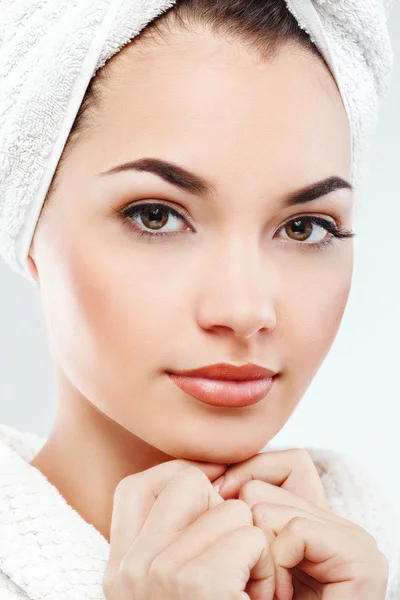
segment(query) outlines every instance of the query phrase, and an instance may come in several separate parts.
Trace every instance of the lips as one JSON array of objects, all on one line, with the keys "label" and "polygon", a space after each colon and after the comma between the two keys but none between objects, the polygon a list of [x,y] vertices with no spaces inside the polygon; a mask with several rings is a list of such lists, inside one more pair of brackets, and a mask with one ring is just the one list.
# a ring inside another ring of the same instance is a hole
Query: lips
[{"label": "lips", "polygon": [[272,387],[276,372],[251,363],[241,366],[231,365],[227,363],[221,363],[191,370],[168,372],[169,377],[180,389],[204,403],[216,406],[235,407],[243,407],[257,403],[268,394]]},{"label": "lips", "polygon": [[210,365],[201,368],[183,371],[174,371],[174,374],[185,376],[199,377],[213,379],[234,381],[259,379],[269,377],[276,375],[276,372],[251,363],[240,366],[233,365],[226,363],[220,363],[216,364]]}]

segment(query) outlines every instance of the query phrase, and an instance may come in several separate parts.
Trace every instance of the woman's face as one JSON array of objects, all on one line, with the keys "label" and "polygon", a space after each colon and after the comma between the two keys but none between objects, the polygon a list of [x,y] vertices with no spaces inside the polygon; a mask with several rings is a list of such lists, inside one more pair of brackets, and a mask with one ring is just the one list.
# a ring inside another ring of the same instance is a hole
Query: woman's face
[{"label": "woman's face", "polygon": [[[288,204],[289,197],[332,176],[350,181],[350,131],[337,87],[325,66],[314,55],[296,46],[284,46],[272,61],[263,61],[243,46],[208,33],[173,32],[162,45],[131,44],[122,55],[113,57],[113,78],[104,91],[102,109],[95,114],[96,130],[79,142],[63,166],[60,186],[37,227],[30,266],[37,278],[52,353],[71,390],[146,443],[174,457],[232,463],[254,455],[268,443],[288,420],[324,359],[336,335],[349,294],[353,264],[353,240],[338,240],[322,227],[297,218],[307,216],[320,217],[339,227],[351,229],[353,201],[351,189],[341,188],[302,204]],[[243,408],[219,408],[202,403],[175,386],[166,372],[222,362],[240,365],[251,362],[279,372],[270,393],[254,405]],[[133,169],[106,175],[100,174],[118,165],[147,158],[169,161],[205,180],[209,189],[208,194],[186,179]],[[124,217],[119,211],[141,205],[143,211]],[[160,213],[144,210],[146,202],[163,205]],[[316,247],[330,239],[334,243]]]}]

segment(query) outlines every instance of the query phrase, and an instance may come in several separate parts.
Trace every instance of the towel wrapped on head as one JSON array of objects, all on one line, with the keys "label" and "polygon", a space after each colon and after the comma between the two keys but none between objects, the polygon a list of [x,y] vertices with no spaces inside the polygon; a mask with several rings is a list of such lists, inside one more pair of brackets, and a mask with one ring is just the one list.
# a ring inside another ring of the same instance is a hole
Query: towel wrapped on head
[{"label": "towel wrapped on head", "polygon": [[[0,255],[10,267],[34,283],[27,267],[27,259],[39,215],[72,126],[91,78],[105,63],[155,18],[175,4],[175,0],[0,0]],[[329,65],[338,85],[351,126],[352,148],[352,184],[357,187],[362,175],[364,155],[377,122],[378,106],[389,87],[393,58],[387,27],[387,16],[392,0],[286,0],[288,7],[300,25],[309,35]]]}]

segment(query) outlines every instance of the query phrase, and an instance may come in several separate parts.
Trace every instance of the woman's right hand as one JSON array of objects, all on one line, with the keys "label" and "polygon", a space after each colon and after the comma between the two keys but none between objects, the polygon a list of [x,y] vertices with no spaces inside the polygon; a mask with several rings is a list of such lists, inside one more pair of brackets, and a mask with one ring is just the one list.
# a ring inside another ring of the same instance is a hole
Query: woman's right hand
[{"label": "woman's right hand", "polygon": [[[172,460],[137,474],[126,477],[119,483],[115,492],[110,537],[110,555],[103,581],[103,591],[107,600],[210,600],[249,600],[245,590],[252,568],[257,564],[263,553],[268,551],[266,537],[261,529],[253,525],[252,511],[245,502],[236,499],[224,500],[214,489],[210,480],[214,480],[226,471],[227,465],[215,465],[182,460]],[[274,566],[271,561],[271,594],[269,600],[274,599]]]}]

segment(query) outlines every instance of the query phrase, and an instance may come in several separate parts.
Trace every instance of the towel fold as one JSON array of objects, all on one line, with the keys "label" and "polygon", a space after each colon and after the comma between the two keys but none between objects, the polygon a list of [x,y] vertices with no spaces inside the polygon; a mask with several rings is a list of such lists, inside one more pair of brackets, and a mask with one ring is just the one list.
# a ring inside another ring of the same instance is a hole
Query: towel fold
[{"label": "towel fold", "polygon": [[[91,78],[106,62],[156,17],[175,4],[175,0],[0,0],[0,255],[9,266],[35,284],[27,269],[29,250],[41,209],[71,128]],[[286,0],[289,9],[316,44],[328,63],[337,81],[350,122],[352,138],[352,182],[356,186],[361,178],[364,153],[377,122],[378,105],[389,87],[393,58],[387,27],[387,13],[392,2],[383,0]]]}]

